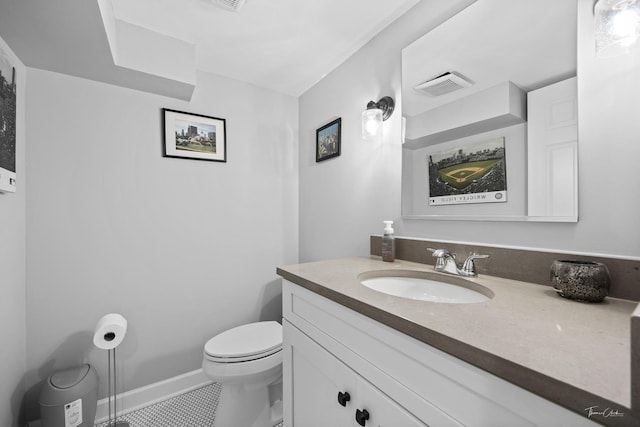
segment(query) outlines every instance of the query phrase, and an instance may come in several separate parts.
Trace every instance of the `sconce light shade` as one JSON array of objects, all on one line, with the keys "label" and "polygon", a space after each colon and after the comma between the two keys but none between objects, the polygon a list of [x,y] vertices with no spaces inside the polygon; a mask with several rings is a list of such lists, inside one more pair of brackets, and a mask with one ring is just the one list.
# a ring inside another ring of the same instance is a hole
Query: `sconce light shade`
[{"label": "sconce light shade", "polygon": [[382,127],[383,121],[387,120],[390,117],[394,110],[395,104],[393,99],[389,96],[385,96],[377,102],[370,101],[362,114],[362,137],[366,140],[376,140],[380,138],[382,134]]},{"label": "sconce light shade", "polygon": [[368,140],[373,140],[381,133],[381,129],[383,121],[382,114],[382,110],[377,108],[368,108],[362,112],[362,135],[363,139]]},{"label": "sconce light shade", "polygon": [[596,50],[598,57],[611,57],[626,53],[633,47],[639,45],[638,40],[640,37],[640,0],[598,0],[594,8],[595,22],[595,34]]}]

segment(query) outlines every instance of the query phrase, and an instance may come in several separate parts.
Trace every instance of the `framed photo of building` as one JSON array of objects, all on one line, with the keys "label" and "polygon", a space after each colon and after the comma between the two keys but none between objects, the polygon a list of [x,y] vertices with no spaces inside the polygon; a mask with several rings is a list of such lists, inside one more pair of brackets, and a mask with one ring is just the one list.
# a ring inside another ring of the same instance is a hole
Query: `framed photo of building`
[{"label": "framed photo of building", "polygon": [[15,68],[4,51],[0,48],[0,192],[16,192],[16,73]]},{"label": "framed photo of building", "polygon": [[469,144],[451,149],[435,152],[428,156],[429,182],[429,205],[441,205],[507,202],[507,184],[505,146],[505,137],[499,137],[492,139]]},{"label": "framed photo of building", "polygon": [[170,157],[223,162],[227,161],[226,150],[226,123],[225,119],[167,109],[162,109],[164,126],[164,148],[163,157]]},{"label": "framed photo of building", "polygon": [[341,147],[341,118],[337,118],[331,122],[321,127],[316,130],[316,162],[318,162],[339,156]]}]

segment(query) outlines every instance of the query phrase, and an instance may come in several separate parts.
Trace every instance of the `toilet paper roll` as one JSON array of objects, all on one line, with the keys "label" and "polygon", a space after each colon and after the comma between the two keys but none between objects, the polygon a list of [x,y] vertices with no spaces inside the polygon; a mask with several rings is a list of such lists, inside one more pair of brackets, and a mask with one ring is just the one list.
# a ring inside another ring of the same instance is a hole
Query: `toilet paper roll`
[{"label": "toilet paper roll", "polygon": [[95,329],[93,341],[95,346],[101,349],[108,350],[116,348],[124,339],[127,329],[127,320],[122,315],[115,313],[104,315],[98,322]]}]

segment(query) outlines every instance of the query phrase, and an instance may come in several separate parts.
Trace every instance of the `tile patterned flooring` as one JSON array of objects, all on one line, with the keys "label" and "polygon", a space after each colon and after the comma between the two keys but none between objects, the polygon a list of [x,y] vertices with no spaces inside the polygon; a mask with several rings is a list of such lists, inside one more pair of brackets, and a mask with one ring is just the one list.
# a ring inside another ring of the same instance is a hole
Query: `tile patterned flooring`
[{"label": "tile patterned flooring", "polygon": [[[119,421],[128,421],[131,427],[214,427],[215,412],[221,391],[221,385],[214,383],[175,397],[124,415],[118,418]],[[107,427],[108,421],[95,426],[98,427]],[[273,427],[283,427],[281,423]]]}]

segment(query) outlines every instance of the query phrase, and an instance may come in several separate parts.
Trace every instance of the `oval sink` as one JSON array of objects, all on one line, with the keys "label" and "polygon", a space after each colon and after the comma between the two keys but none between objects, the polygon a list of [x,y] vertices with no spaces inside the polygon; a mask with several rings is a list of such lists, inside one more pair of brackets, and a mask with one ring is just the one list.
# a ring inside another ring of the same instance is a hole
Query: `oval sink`
[{"label": "oval sink", "polygon": [[365,286],[375,291],[398,297],[440,303],[459,304],[484,302],[490,300],[493,296],[493,291],[483,286],[462,278],[453,276],[450,277],[428,272],[404,270],[384,270],[364,273],[359,276],[360,282]]}]

